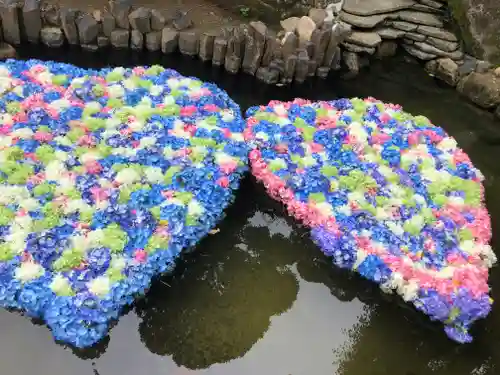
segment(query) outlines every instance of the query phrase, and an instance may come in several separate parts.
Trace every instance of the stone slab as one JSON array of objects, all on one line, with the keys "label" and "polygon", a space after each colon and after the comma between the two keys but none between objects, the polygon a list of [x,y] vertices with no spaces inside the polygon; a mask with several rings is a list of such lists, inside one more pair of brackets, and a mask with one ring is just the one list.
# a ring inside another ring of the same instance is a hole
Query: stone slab
[{"label": "stone slab", "polygon": [[366,16],[378,14],[382,14],[403,9],[407,9],[417,3],[413,0],[348,0],[344,0],[343,7],[342,9],[346,12],[353,14],[362,16]]}]

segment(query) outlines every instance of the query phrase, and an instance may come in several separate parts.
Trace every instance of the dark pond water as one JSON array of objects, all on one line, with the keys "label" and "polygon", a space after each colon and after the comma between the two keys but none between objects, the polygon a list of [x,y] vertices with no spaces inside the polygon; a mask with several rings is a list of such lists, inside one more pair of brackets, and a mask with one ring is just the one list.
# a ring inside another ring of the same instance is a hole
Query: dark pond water
[{"label": "dark pond water", "polygon": [[[475,325],[475,343],[465,346],[454,344],[446,338],[440,326],[431,324],[416,312],[382,296],[378,289],[350,274],[334,269],[309,240],[306,232],[286,217],[280,207],[263,195],[263,189],[248,177],[220,227],[221,232],[206,239],[182,261],[173,276],[166,277],[154,284],[146,298],[135,305],[120,319],[107,338],[90,350],[78,351],[54,343],[47,328],[15,313],[0,310],[0,375],[126,375],[130,374],[169,375],[203,374],[218,375],[341,375],[483,375],[500,373],[500,305],[496,305],[488,319]],[[313,99],[331,99],[344,96],[371,96],[402,104],[409,112],[426,115],[454,136],[486,176],[487,196],[495,234],[500,228],[500,136],[491,117],[462,101],[453,90],[440,87],[417,66],[397,63],[376,65],[366,74],[353,81],[332,80],[307,84],[296,88],[269,88],[248,77],[224,75],[221,71],[188,59],[111,53],[92,55],[31,50],[20,52],[23,58],[35,57],[70,62],[83,66],[125,65],[160,63],[183,73],[219,83],[243,108],[275,99],[287,100],[297,96]],[[500,269],[494,269],[491,274],[492,296],[500,301]]]}]

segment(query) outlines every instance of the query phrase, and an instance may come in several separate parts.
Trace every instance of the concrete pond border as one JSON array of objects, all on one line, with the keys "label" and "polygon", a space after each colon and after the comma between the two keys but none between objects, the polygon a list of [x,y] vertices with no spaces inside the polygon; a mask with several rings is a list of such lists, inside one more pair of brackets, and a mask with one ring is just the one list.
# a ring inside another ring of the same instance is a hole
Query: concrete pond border
[{"label": "concrete pond border", "polygon": [[280,26],[267,25],[260,21],[253,21],[235,26],[223,26],[209,30],[197,28],[187,15],[179,11],[177,15],[169,16],[162,10],[131,6],[123,1],[110,1],[104,10],[85,11],[35,0],[4,0],[0,7],[0,14],[2,34],[0,39],[6,43],[0,50],[0,57],[13,57],[15,50],[11,47],[24,43],[40,43],[53,48],[69,45],[78,46],[90,52],[109,47],[121,49],[142,50],[167,54],[178,52],[224,68],[229,73],[245,72],[268,84],[284,85],[303,82],[310,77],[327,78],[332,71],[346,70],[344,78],[352,78],[369,65],[372,58],[380,59],[393,57],[400,48],[423,64],[427,73],[447,83],[481,108],[493,112],[500,119],[500,69],[464,53],[458,36],[449,30],[449,12],[446,0],[396,0],[383,9],[375,2],[371,5],[356,5],[357,1],[345,0],[328,4],[325,9],[311,8],[306,16],[283,19]]}]

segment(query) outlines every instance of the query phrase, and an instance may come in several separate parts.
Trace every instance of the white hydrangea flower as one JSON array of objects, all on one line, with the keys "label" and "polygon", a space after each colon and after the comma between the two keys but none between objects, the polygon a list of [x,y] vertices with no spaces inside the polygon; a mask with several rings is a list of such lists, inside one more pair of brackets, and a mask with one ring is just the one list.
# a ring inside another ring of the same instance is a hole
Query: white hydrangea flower
[{"label": "white hydrangea flower", "polygon": [[53,279],[50,285],[51,290],[57,295],[59,295],[65,293],[66,291],[71,289],[71,286],[68,280],[63,276],[59,274],[57,274]]},{"label": "white hydrangea flower", "polygon": [[259,140],[267,141],[269,138],[269,136],[264,132],[259,132],[255,134],[255,138]]},{"label": "white hydrangea flower", "polygon": [[1,137],[0,138],[0,147],[10,147],[12,144],[12,137],[10,136],[3,136]]},{"label": "white hydrangea flower", "polygon": [[235,116],[232,110],[228,109],[220,112],[220,115],[223,122],[230,122],[234,120],[235,118]]},{"label": "white hydrangea flower", "polygon": [[151,183],[161,183],[164,179],[164,175],[161,169],[162,168],[154,167],[149,167],[144,170],[146,180]]},{"label": "white hydrangea flower", "polygon": [[171,105],[176,104],[175,98],[174,97],[170,95],[166,95],[164,98],[163,103],[166,107],[167,106]]},{"label": "white hydrangea flower", "polygon": [[9,69],[5,66],[0,66],[0,78],[3,78],[11,76],[9,75],[11,74]]},{"label": "white hydrangea flower", "polygon": [[57,181],[61,179],[63,175],[67,171],[64,164],[59,160],[53,160],[46,166],[45,175],[47,180]]},{"label": "white hydrangea flower", "polygon": [[67,214],[73,213],[79,211],[87,211],[90,207],[86,202],[81,199],[76,199],[74,200],[69,200],[64,207],[64,213]]},{"label": "white hydrangea flower", "polygon": [[368,255],[369,254],[362,249],[358,248],[356,252],[356,260],[353,266],[353,269],[356,270],[359,266],[365,259]]},{"label": "white hydrangea flower", "polygon": [[199,217],[204,214],[205,210],[204,207],[196,200],[194,199],[190,201],[187,207],[188,211],[188,214],[197,217]]},{"label": "white hydrangea flower", "polygon": [[110,98],[120,98],[124,96],[125,95],[125,91],[123,87],[121,85],[117,84],[112,84],[114,85],[109,85],[107,88],[108,93]]},{"label": "white hydrangea flower", "polygon": [[132,121],[128,123],[129,128],[135,131],[139,131],[143,129],[145,125],[143,121],[140,121],[136,119],[137,120]]},{"label": "white hydrangea flower", "polygon": [[402,236],[404,234],[404,230],[402,226],[394,222],[390,221],[389,221],[385,223],[387,224],[386,225],[394,234],[398,236]]},{"label": "white hydrangea flower", "polygon": [[405,284],[402,288],[398,288],[398,294],[400,294],[405,302],[408,302],[414,300],[418,297],[418,293],[419,287],[418,283],[412,280],[411,280]]},{"label": "white hydrangea flower", "polygon": [[231,139],[236,141],[239,142],[243,142],[245,141],[244,136],[240,133],[232,133],[231,135]]},{"label": "white hydrangea flower", "polygon": [[36,199],[30,198],[26,199],[25,199],[20,202],[19,201],[19,206],[24,209],[29,211],[33,210],[35,210],[39,207],[39,203]]},{"label": "white hydrangea flower", "polygon": [[123,87],[128,90],[133,90],[137,88],[136,83],[131,79],[129,78],[122,81],[122,83]]},{"label": "white hydrangea flower", "polygon": [[149,90],[149,91],[152,96],[156,96],[160,95],[163,91],[163,86],[157,85],[152,85]]},{"label": "white hydrangea flower", "polygon": [[141,177],[139,173],[134,169],[130,168],[125,168],[117,173],[115,180],[122,184],[131,184],[135,182],[140,181]]},{"label": "white hydrangea flower", "polygon": [[89,242],[89,245],[92,247],[98,246],[104,238],[104,231],[101,229],[95,229],[97,230],[93,230],[87,233],[87,238]]},{"label": "white hydrangea flower", "polygon": [[108,276],[100,276],[87,283],[88,290],[92,293],[96,295],[101,297],[107,295],[109,292],[111,288],[111,282]]},{"label": "white hydrangea flower", "polygon": [[58,136],[54,138],[54,140],[57,144],[65,146],[72,146],[72,144],[71,140],[65,137],[59,136]]},{"label": "white hydrangea flower", "polygon": [[[108,137],[112,135],[119,134],[121,134],[116,130],[121,123],[121,121],[116,117],[112,117],[107,119],[106,118],[105,123],[106,129],[114,133],[104,133],[103,132],[103,137]],[[104,134],[108,135],[106,136]]]},{"label": "white hydrangea flower", "polygon": [[315,208],[323,215],[327,217],[329,217],[333,216],[334,210],[333,211],[333,206],[327,202],[320,202],[322,203],[317,203],[315,204]]},{"label": "white hydrangea flower", "polygon": [[22,282],[27,282],[35,279],[42,276],[44,274],[44,270],[42,266],[33,262],[23,262],[15,271],[15,278]]},{"label": "white hydrangea flower", "polygon": [[235,161],[235,158],[234,158],[230,155],[224,152],[220,151],[219,151],[215,153],[215,160],[217,164],[230,163]]},{"label": "white hydrangea flower", "polygon": [[338,212],[347,216],[350,216],[352,212],[351,208],[347,205],[343,205],[336,208],[337,212]]},{"label": "white hydrangea flower", "polygon": [[56,150],[54,154],[54,155],[56,159],[64,162],[65,161],[69,158],[69,154],[68,153],[61,150]]},{"label": "white hydrangea flower", "polygon": [[141,139],[139,144],[139,148],[144,148],[152,146],[156,144],[157,140],[157,138],[155,137],[149,136]]},{"label": "white hydrangea flower", "polygon": [[457,146],[457,144],[456,140],[450,137],[447,137],[443,139],[435,146],[439,149],[443,151],[452,151],[456,150]]},{"label": "white hydrangea flower", "polygon": [[31,129],[27,128],[20,128],[22,129],[17,129],[12,132],[12,136],[17,137],[23,139],[30,139],[32,138],[34,133]]},{"label": "white hydrangea flower", "polygon": [[50,106],[59,111],[66,108],[69,108],[71,105],[70,101],[67,99],[63,98],[61,99],[55,100],[50,103]]},{"label": "white hydrangea flower", "polygon": [[180,87],[181,85],[181,83],[179,79],[177,78],[169,78],[168,80],[167,78],[166,84],[172,89],[176,89]]}]

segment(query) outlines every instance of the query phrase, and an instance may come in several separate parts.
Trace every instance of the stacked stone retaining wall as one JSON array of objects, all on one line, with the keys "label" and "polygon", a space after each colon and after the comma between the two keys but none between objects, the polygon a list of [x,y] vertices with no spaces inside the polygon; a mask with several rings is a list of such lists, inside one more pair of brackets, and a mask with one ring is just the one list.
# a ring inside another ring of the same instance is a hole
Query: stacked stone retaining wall
[{"label": "stacked stone retaining wall", "polygon": [[[241,71],[253,75],[268,84],[302,83],[311,76],[326,78],[330,72],[345,68],[347,77],[352,77],[369,64],[371,58],[381,59],[394,56],[399,48],[423,63],[428,73],[455,87],[477,105],[500,114],[500,70],[463,52],[460,40],[448,27],[449,13],[445,0],[336,0],[332,3],[322,2],[325,8],[311,8],[306,16],[283,19],[278,27],[270,27],[259,20],[234,26],[223,26],[209,30],[197,28],[185,13],[179,12],[173,16],[168,16],[163,11],[144,7],[134,7],[119,1],[111,1],[106,10],[85,11],[32,0],[4,0],[0,7],[1,39],[10,45],[25,43],[42,43],[48,47],[77,46],[90,51],[111,47],[120,49],[145,50],[167,54],[177,52],[207,61],[234,74]],[[3,43],[0,53],[10,57],[14,50]]]}]

